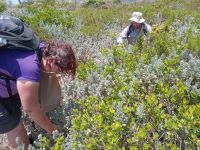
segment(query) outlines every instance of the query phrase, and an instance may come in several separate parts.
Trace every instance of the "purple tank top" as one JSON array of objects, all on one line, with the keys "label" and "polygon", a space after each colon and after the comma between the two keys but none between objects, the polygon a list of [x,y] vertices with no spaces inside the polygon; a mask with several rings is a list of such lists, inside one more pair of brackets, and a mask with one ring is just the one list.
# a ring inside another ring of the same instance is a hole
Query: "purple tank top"
[{"label": "purple tank top", "polygon": [[[39,61],[35,52],[33,51],[29,51],[1,50],[0,53],[0,72],[4,73],[17,80],[25,80],[29,81],[38,82],[40,81],[40,70]],[[9,95],[6,86],[5,80],[0,79],[0,97],[9,97]],[[17,93],[16,82],[17,81],[10,81],[12,92],[13,95]]]}]

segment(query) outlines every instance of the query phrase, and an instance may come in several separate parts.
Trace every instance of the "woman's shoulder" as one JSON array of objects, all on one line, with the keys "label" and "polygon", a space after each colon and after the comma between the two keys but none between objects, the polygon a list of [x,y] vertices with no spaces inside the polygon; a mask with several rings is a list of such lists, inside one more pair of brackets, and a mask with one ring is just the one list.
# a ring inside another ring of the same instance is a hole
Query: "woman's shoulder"
[{"label": "woman's shoulder", "polygon": [[0,68],[1,68],[8,71],[13,77],[14,78],[18,80],[19,79],[35,81],[39,81],[40,77],[40,70],[39,61],[37,57],[37,54],[33,51],[27,51],[9,50],[5,50],[0,52]]},{"label": "woman's shoulder", "polygon": [[22,59],[17,61],[19,66],[18,70],[20,70],[20,74],[18,75],[17,79],[22,79],[29,80],[37,82],[40,80],[40,64],[36,53],[31,53],[33,54],[28,55]]}]

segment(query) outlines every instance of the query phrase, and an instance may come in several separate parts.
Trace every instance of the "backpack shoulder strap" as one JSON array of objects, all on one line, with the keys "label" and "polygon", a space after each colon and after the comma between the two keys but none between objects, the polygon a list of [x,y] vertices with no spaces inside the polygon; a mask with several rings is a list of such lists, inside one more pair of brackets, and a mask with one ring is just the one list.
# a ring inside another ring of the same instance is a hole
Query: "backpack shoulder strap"
[{"label": "backpack shoulder strap", "polygon": [[148,31],[147,32],[147,28],[145,24],[146,23],[142,23],[142,28],[144,35],[148,36],[147,35]]},{"label": "backpack shoulder strap", "polygon": [[1,79],[5,80],[6,84],[6,86],[8,93],[10,97],[12,96],[12,92],[10,84],[10,80],[15,81],[17,80],[15,79],[14,79],[6,74],[5,74],[1,72],[0,73],[0,79]]},{"label": "backpack shoulder strap", "polygon": [[131,30],[133,27],[130,23],[127,33],[127,39],[130,34],[131,32]]},{"label": "backpack shoulder strap", "polygon": [[35,50],[35,52],[39,61],[39,65],[41,63],[42,57],[42,52],[41,48],[37,48],[39,49]]},{"label": "backpack shoulder strap", "polygon": [[9,76],[8,75],[1,72],[0,73],[0,79],[3,79],[8,80],[6,79],[10,80],[14,80],[13,81],[17,80]]}]

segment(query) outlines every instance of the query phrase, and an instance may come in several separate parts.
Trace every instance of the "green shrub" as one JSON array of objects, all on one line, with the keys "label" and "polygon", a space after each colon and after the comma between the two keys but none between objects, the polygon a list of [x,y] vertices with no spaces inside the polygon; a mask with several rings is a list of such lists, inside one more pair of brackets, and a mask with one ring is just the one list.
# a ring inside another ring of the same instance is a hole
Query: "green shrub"
[{"label": "green shrub", "polygon": [[87,26],[83,26],[80,31],[84,34],[87,35],[91,36],[98,35],[99,32],[100,34],[101,28],[99,26],[89,25]]},{"label": "green shrub", "polygon": [[81,80],[83,80],[87,78],[88,72],[91,72],[96,69],[96,65],[94,61],[90,60],[88,60],[87,63],[80,63],[79,66],[78,71],[79,69],[78,73],[77,78]]},{"label": "green shrub", "polygon": [[5,0],[0,0],[0,13],[6,10],[6,4]]},{"label": "green shrub", "polygon": [[40,36],[40,38],[44,40],[52,38],[51,35],[48,35],[47,31],[42,28],[41,25],[41,24],[46,25],[50,25],[48,26],[54,25],[58,26],[64,29],[68,29],[73,27],[74,25],[75,19],[71,12],[67,10],[60,9],[56,9],[52,7],[48,6],[51,4],[53,5],[55,3],[50,3],[46,4],[47,3],[40,5],[36,4],[36,5],[33,4],[26,7],[29,14],[30,14],[29,16],[21,14],[17,16],[22,19],[26,22],[26,23],[30,25],[35,32]]},{"label": "green shrub", "polygon": [[[200,48],[199,50],[200,40],[200,33],[199,32],[195,35],[193,35],[192,30],[193,29],[189,29],[188,34],[187,32],[187,37],[188,41],[187,48],[193,51],[198,53],[199,55],[200,53]],[[196,30],[195,32],[197,32]]]},{"label": "green shrub", "polygon": [[85,3],[86,6],[91,5],[98,7],[99,6],[101,6],[106,3],[105,2],[104,0],[86,0]]},{"label": "green shrub", "polygon": [[44,9],[40,11],[35,14],[34,15],[31,19],[34,23],[38,23],[42,22],[50,25],[54,24],[57,25],[63,25],[61,26],[65,27],[69,28],[73,26],[74,22],[73,17],[70,13],[70,12],[63,10],[59,10],[52,8],[42,8]]}]

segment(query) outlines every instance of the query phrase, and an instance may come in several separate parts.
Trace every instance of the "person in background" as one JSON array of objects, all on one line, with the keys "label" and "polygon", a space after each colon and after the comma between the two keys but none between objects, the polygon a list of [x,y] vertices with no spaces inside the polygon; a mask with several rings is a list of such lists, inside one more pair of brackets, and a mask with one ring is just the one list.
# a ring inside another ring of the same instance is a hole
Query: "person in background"
[{"label": "person in background", "polygon": [[129,19],[131,22],[121,33],[119,37],[117,37],[117,45],[121,45],[125,39],[126,41],[127,39],[128,46],[129,44],[134,45],[139,37],[145,35],[143,36],[147,37],[148,33],[152,31],[152,29],[150,25],[146,23],[144,18],[143,17],[141,12],[133,12],[132,17]]},{"label": "person in background", "polygon": [[4,79],[0,78],[0,103],[1,101],[0,110],[0,134],[6,134],[10,146],[15,149],[17,148],[16,138],[19,137],[20,141],[25,144],[25,149],[27,150],[30,142],[25,128],[22,120],[21,119],[21,107],[29,116],[31,120],[38,124],[41,128],[45,129],[47,133],[51,134],[55,130],[57,130],[57,126],[49,120],[49,119],[42,110],[38,101],[39,86],[41,81],[40,77],[41,71],[48,73],[62,74],[66,74],[70,75],[74,78],[76,71],[77,65],[77,61],[74,50],[72,49],[71,45],[63,41],[48,41],[50,42],[43,43],[40,47],[40,54],[41,58],[40,59],[35,51],[30,51],[8,50],[0,49],[0,74],[6,78]]}]

